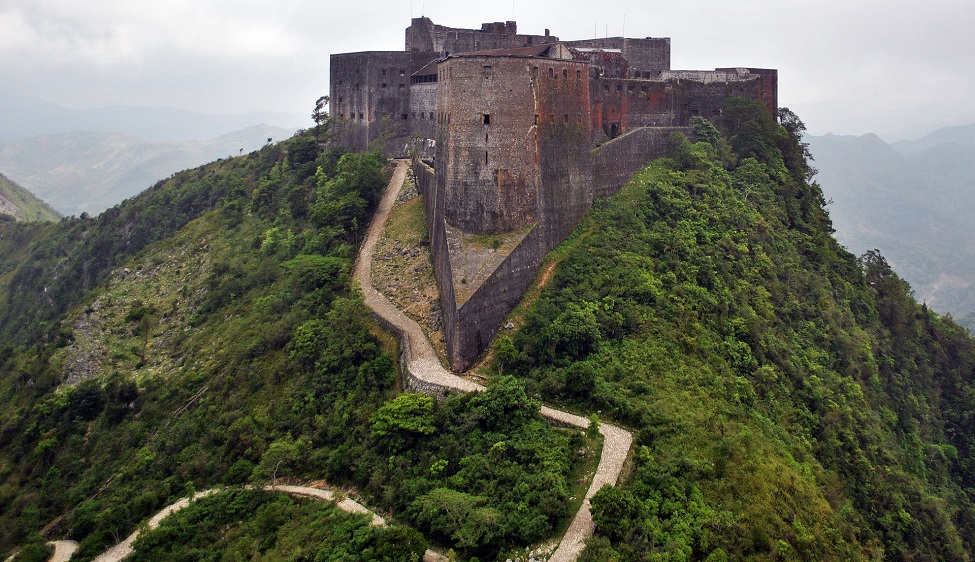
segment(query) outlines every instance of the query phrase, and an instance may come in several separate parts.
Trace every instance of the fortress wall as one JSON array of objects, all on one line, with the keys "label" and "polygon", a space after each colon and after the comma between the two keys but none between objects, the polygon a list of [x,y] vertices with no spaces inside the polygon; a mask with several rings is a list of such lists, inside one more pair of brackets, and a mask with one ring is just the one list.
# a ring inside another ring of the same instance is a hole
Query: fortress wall
[{"label": "fortress wall", "polygon": [[482,24],[482,29],[471,29],[455,28],[434,24],[428,17],[412,18],[411,25],[406,30],[406,51],[433,52],[442,55],[462,53],[484,50],[520,47],[527,44],[538,44],[558,41],[557,37],[546,35],[517,34],[517,24],[513,21]]},{"label": "fortress wall", "polygon": [[594,196],[597,198],[610,196],[616,193],[632,176],[637,171],[652,160],[666,155],[668,139],[675,132],[689,133],[689,129],[680,127],[646,127],[637,129],[624,136],[615,139],[593,151]]},{"label": "fortress wall", "polygon": [[460,371],[468,369],[482,353],[486,351],[507,315],[519,302],[529,287],[542,260],[549,251],[544,229],[537,227],[526,236],[521,243],[456,313],[454,329],[464,337],[455,336],[453,345],[448,345],[448,355],[451,370]]},{"label": "fortress wall", "polygon": [[642,39],[618,37],[610,37],[571,41],[565,43],[572,47],[611,49],[619,49],[628,62],[630,67],[635,70],[655,73],[664,70],[669,70],[671,63],[671,53],[670,38],[646,38]]},{"label": "fortress wall", "polygon": [[433,53],[417,53],[402,51],[371,51],[354,53],[334,54],[330,56],[330,112],[336,123],[336,136],[342,145],[360,149],[367,149],[370,142],[381,136],[391,138],[387,149],[390,154],[400,155],[411,127],[411,74],[434,59]]},{"label": "fortress wall", "polygon": [[542,256],[556,246],[568,235],[592,204],[592,162],[590,150],[592,132],[590,90],[587,77],[590,65],[585,62],[558,60],[539,62],[539,70],[535,83],[538,120],[538,145],[537,158],[540,176],[540,227],[543,231]]},{"label": "fortress wall", "polygon": [[538,219],[538,173],[535,159],[537,141],[534,126],[534,94],[530,79],[531,59],[508,57],[462,57],[450,59],[440,64],[438,107],[442,127],[437,141],[438,175],[445,177],[446,219],[448,223],[467,233],[505,233],[524,228]]},{"label": "fortress wall", "polygon": [[409,101],[410,123],[410,138],[420,138],[424,143],[424,149],[432,156],[432,150],[426,141],[436,139],[437,89],[438,85],[436,82],[412,84]]},{"label": "fortress wall", "polygon": [[689,126],[691,117],[698,116],[710,118],[721,114],[726,99],[731,95],[763,100],[773,113],[777,103],[775,71],[753,71],[742,69],[720,69],[716,71],[668,71],[663,73],[661,79],[616,79],[600,78],[592,80],[591,91],[593,102],[592,122],[594,130],[601,131],[605,138],[611,139],[640,127]]},{"label": "fortress wall", "polygon": [[423,198],[432,260],[440,299],[444,336],[448,351],[457,347],[464,341],[458,328],[456,300],[453,284],[453,275],[451,267],[444,217],[444,199],[442,195],[443,174],[436,174],[434,170],[421,163],[415,172],[419,191]]}]

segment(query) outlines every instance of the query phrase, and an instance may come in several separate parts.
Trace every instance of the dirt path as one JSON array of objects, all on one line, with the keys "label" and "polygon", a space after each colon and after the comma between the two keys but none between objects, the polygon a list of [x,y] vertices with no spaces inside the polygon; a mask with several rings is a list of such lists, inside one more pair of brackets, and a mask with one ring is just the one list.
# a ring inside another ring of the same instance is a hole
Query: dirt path
[{"label": "dirt path", "polygon": [[[119,562],[134,552],[132,545],[141,531],[155,529],[168,515],[186,508],[190,502],[227,489],[216,488],[199,492],[191,498],[183,498],[164,508],[151,518],[144,527],[136,530],[123,541],[96,558],[93,562]],[[283,485],[268,485],[261,488],[267,491],[274,491],[326,501],[335,502],[338,508],[350,513],[364,514],[372,517],[371,526],[386,527],[386,520],[365,507],[361,504],[347,497],[337,501],[339,495],[330,490],[303,486]],[[55,554],[48,562],[67,562],[79,545],[71,541],[57,541]],[[428,550],[423,557],[423,562],[446,562],[446,558],[432,550]],[[70,548],[73,543],[73,550],[67,551],[65,557],[59,558],[60,548]],[[63,547],[59,547],[57,543],[70,543]]]},{"label": "dirt path", "polygon": [[[380,237],[391,210],[406,177],[408,161],[400,160],[383,196],[353,270],[353,280],[361,287],[366,305],[398,334],[401,340],[407,369],[415,379],[427,386],[448,388],[462,392],[473,392],[484,390],[483,386],[458,376],[444,368],[418,324],[401,312],[383,295],[374,288],[371,281],[371,263],[376,242]],[[594,528],[591,516],[589,499],[605,484],[613,485],[617,482],[632,443],[632,434],[611,424],[600,424],[600,431],[605,440],[599,464],[583,503],[549,562],[574,562],[582,552],[585,540],[592,534]],[[543,406],[541,412],[543,416],[558,423],[584,428],[589,427],[589,419]],[[546,271],[542,278],[550,276],[550,271]]]},{"label": "dirt path", "polygon": [[74,541],[62,540],[49,542],[48,544],[53,545],[56,550],[50,559],[50,562],[68,562],[69,558],[79,549],[79,543]]}]

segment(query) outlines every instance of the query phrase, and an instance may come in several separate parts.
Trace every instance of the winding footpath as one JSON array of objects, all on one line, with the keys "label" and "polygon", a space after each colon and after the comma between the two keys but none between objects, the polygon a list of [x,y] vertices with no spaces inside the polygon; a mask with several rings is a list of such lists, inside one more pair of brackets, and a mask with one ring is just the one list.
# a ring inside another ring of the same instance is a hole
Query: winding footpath
[{"label": "winding footpath", "polygon": [[[405,374],[418,386],[428,388],[444,388],[466,393],[484,390],[485,387],[454,374],[442,366],[432,345],[418,324],[393,305],[385,296],[374,288],[371,279],[371,266],[374,249],[406,178],[409,162],[400,159],[370,226],[353,271],[353,279],[360,285],[366,305],[370,307],[381,322],[397,334],[401,341]],[[594,528],[590,511],[590,498],[604,485],[616,485],[632,443],[632,434],[618,427],[604,423],[599,426],[604,439],[602,453],[595,475],[582,504],[549,562],[575,562],[584,548],[584,542],[592,533]],[[543,406],[540,414],[556,423],[585,429],[590,425],[587,418]]]},{"label": "winding footpath", "polygon": [[[144,528],[137,529],[124,540],[97,557],[93,562],[120,562],[134,552],[132,545],[141,532],[156,529],[164,518],[187,507],[193,501],[228,489],[215,488],[196,493],[192,498],[183,498],[162,509],[147,522]],[[263,490],[286,493],[290,495],[301,496],[335,503],[338,508],[347,512],[371,516],[371,526],[386,527],[385,519],[348,497],[340,499],[338,494],[330,490],[303,486],[283,485],[267,485],[261,487]],[[66,562],[78,547],[73,541],[56,541],[56,552],[49,562]],[[440,562],[447,559],[429,549],[423,558],[424,562]]]}]

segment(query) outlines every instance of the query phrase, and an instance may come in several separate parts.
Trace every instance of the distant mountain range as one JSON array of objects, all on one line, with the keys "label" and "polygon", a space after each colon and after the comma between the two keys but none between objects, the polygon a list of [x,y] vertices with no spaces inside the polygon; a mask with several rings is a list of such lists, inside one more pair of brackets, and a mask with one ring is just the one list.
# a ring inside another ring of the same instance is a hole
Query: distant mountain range
[{"label": "distant mountain range", "polygon": [[310,109],[308,114],[265,112],[235,115],[207,115],[179,109],[163,107],[116,106],[88,109],[69,108],[13,92],[3,91],[0,96],[0,141],[16,141],[44,135],[76,131],[115,133],[130,136],[145,141],[172,141],[205,140],[262,123],[291,130],[311,126]]},{"label": "distant mountain range", "polygon": [[0,171],[31,191],[65,215],[96,214],[144,190],[176,172],[216,160],[256,150],[272,139],[276,141],[289,138],[296,130],[264,125],[258,125],[202,141],[145,141],[121,133],[87,132],[70,132],[44,135],[20,141],[0,142]]},{"label": "distant mountain range", "polygon": [[874,248],[880,250],[898,273],[912,285],[916,298],[939,312],[950,313],[971,330],[975,330],[975,172],[975,124],[940,129],[919,139],[888,144],[872,133],[858,137],[829,135],[807,137],[819,173],[817,179],[827,197],[838,240],[857,255]]},{"label": "distant mountain range", "polygon": [[5,215],[14,217],[19,220],[32,221],[54,221],[60,218],[59,214],[47,204],[22,187],[0,174],[0,216]]}]

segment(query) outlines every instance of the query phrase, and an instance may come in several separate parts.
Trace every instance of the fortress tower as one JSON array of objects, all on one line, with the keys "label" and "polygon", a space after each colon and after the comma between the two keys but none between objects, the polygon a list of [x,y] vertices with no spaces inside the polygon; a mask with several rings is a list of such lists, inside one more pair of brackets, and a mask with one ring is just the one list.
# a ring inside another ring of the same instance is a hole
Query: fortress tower
[{"label": "fortress tower", "polygon": [[515,22],[484,24],[480,30],[447,28],[417,17],[406,31],[406,51],[332,54],[331,92],[333,123],[340,143],[361,149],[380,140],[389,154],[405,154],[408,145],[417,146],[436,163],[416,171],[425,206],[451,369],[464,370],[488,347],[504,318],[524,295],[546,253],[562,242],[596,198],[613,194],[646,162],[664,153],[667,139],[674,131],[687,131],[693,116],[718,117],[726,99],[732,95],[762,100],[773,116],[777,113],[777,71],[768,69],[730,68],[707,71],[676,71],[670,69],[670,39],[609,38],[564,42],[551,35],[518,35]]}]

